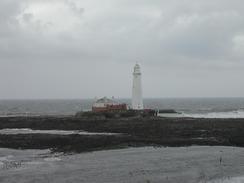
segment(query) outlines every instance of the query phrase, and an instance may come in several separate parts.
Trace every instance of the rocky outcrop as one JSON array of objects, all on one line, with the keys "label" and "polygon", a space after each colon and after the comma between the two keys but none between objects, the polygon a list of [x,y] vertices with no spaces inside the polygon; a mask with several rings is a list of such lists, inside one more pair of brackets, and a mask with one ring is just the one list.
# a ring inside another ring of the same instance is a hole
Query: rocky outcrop
[{"label": "rocky outcrop", "polygon": [[0,147],[17,148],[38,148],[36,149],[51,148],[54,150],[63,151],[81,152],[85,151],[112,148],[118,148],[132,146],[145,146],[149,145],[158,146],[179,146],[202,145],[213,145],[236,146],[244,147],[244,119],[205,119],[183,118],[136,117],[131,118],[104,118],[98,119],[86,117],[86,118],[71,117],[32,117],[0,118],[0,129],[7,128],[27,128],[43,130],[53,129],[60,130],[82,130],[92,132],[97,132],[120,133],[121,135],[102,136],[100,135],[62,135],[30,134],[8,135],[0,134]]},{"label": "rocky outcrop", "polygon": [[84,111],[78,112],[76,113],[75,117],[80,118],[95,119],[100,120],[104,119],[117,118],[125,118],[142,117],[147,117],[156,116],[158,111],[149,109],[147,110],[126,110],[116,111],[98,112],[89,111],[87,112],[82,112]]}]

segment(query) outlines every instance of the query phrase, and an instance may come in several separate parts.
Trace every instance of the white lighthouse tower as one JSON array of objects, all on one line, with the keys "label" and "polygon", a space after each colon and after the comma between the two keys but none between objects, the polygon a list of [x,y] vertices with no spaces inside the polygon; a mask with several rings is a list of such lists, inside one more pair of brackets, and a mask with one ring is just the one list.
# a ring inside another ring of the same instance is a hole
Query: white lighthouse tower
[{"label": "white lighthouse tower", "polygon": [[142,110],[143,108],[142,90],[141,79],[141,73],[139,64],[136,64],[134,68],[133,76],[133,80],[132,97],[132,109],[137,110]]}]

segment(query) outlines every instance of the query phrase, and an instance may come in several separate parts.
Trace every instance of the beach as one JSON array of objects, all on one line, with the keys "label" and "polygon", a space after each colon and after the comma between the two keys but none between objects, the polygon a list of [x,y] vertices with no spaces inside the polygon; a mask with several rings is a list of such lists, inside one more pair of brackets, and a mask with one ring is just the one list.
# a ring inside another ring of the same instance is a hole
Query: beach
[{"label": "beach", "polygon": [[[222,182],[226,183],[239,182],[243,181],[244,163],[244,148],[228,147],[190,146],[192,147],[178,147],[156,148],[150,147],[122,149],[118,150],[99,151],[90,153],[74,154],[67,155],[58,153],[54,154],[47,150],[22,150],[0,149],[0,182],[15,182],[18,180],[19,183],[42,182],[55,182],[59,183],[66,182],[104,182],[111,183],[116,182],[120,183],[125,182],[141,183],[166,182],[172,183],[176,182],[189,183],[204,182],[215,183]],[[222,162],[219,161],[222,157]]]}]

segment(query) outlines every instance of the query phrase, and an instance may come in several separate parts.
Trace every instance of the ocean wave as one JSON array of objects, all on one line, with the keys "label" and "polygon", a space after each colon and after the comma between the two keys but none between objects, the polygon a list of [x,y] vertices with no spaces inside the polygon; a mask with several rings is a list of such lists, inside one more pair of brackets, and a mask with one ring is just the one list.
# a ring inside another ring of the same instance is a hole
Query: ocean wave
[{"label": "ocean wave", "polygon": [[244,181],[244,177],[233,177],[231,178],[224,178],[216,180],[206,182],[209,183],[243,183]]},{"label": "ocean wave", "polygon": [[200,118],[244,118],[244,111],[243,109],[240,109],[236,110],[221,112],[216,112],[200,113],[186,113],[182,112],[182,117]]},{"label": "ocean wave", "polygon": [[65,135],[74,135],[72,134],[81,135],[109,135],[107,136],[114,135],[122,135],[119,133],[113,133],[91,132],[75,130],[41,130],[35,130],[27,128],[12,128],[14,129],[8,128],[4,128],[6,129],[0,129],[0,134],[8,135],[25,134],[48,134]]},{"label": "ocean wave", "polygon": [[1,118],[6,117],[35,117],[43,115],[44,114],[38,113],[32,113],[24,112],[26,113],[16,112],[17,113],[12,112],[10,113],[0,113],[0,117],[3,117]]},{"label": "ocean wave", "polygon": [[199,110],[197,111],[177,111],[178,113],[159,113],[158,116],[163,117],[181,118],[244,118],[244,109],[239,109],[237,110],[226,111],[208,112],[210,111],[199,112]]}]

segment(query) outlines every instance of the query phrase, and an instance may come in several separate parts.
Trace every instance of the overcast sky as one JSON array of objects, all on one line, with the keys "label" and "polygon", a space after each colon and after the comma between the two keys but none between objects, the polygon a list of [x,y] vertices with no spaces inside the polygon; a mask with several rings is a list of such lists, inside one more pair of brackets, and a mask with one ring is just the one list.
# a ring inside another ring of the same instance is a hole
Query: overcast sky
[{"label": "overcast sky", "polygon": [[244,97],[244,0],[238,0],[113,0],[0,0],[0,99],[23,98],[91,98],[105,96],[113,96],[122,98],[131,96],[132,75],[133,67],[137,61],[141,66],[142,70],[143,96],[149,97]]}]

